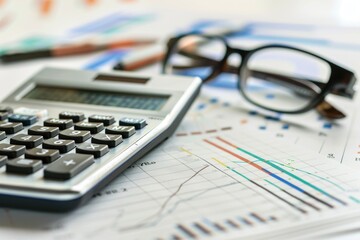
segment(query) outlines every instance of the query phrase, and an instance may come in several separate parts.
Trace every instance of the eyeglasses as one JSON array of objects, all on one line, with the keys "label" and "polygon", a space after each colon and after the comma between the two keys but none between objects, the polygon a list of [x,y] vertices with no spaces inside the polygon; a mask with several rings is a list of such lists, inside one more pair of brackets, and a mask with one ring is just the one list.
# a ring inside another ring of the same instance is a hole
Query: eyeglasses
[{"label": "eyeglasses", "polygon": [[[162,69],[163,73],[193,76],[198,76],[205,82],[213,80],[221,75],[230,73],[238,75],[238,88],[246,100],[259,107],[280,113],[296,114],[305,112],[314,108],[323,116],[329,119],[338,119],[346,116],[324,99],[329,93],[352,99],[355,93],[354,86],[356,79],[354,73],[323,58],[312,53],[296,48],[284,45],[268,45],[249,50],[234,48],[229,45],[226,39],[220,36],[213,36],[198,34],[185,34],[168,40],[168,50],[164,59]],[[240,63],[236,63],[233,57],[237,53],[241,59]]]}]

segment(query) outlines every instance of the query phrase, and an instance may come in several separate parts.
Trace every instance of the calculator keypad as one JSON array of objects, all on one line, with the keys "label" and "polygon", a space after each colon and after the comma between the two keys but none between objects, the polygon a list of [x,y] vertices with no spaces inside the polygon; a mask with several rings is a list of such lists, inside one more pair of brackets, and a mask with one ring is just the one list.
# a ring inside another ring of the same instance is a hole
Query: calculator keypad
[{"label": "calculator keypad", "polygon": [[[124,117],[120,119],[117,126],[115,117],[110,115],[94,114],[89,116],[85,122],[86,117],[84,113],[65,111],[59,113],[58,118],[49,118],[44,120],[42,125],[33,125],[39,120],[36,114],[29,115],[17,112],[14,114],[11,108],[5,107],[0,107],[0,141],[4,140],[0,145],[0,167],[5,166],[5,172],[9,174],[18,175],[41,174],[41,177],[52,180],[64,180],[71,179],[90,166],[100,158],[104,157],[119,146],[123,141],[127,141],[141,129],[147,125],[145,119]],[[24,126],[27,127],[23,132]]]}]

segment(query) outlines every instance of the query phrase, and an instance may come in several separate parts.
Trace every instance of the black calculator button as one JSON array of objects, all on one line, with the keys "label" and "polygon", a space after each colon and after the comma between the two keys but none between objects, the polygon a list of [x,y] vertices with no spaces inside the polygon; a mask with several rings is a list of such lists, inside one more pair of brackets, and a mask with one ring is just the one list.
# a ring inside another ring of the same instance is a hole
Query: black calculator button
[{"label": "black calculator button", "polygon": [[6,163],[6,172],[11,173],[26,174],[30,174],[35,172],[41,169],[42,167],[43,166],[41,161],[37,160],[25,159],[21,158],[17,158],[12,160],[11,160]]},{"label": "black calculator button", "polygon": [[45,139],[52,138],[58,135],[59,133],[59,128],[57,127],[39,126],[34,126],[28,129],[28,134],[33,135],[39,135],[43,137]]},{"label": "black calculator button", "polygon": [[23,134],[18,134],[10,139],[10,142],[11,144],[24,145],[27,147],[25,148],[34,148],[40,145],[43,141],[43,137],[41,136],[34,136]]},{"label": "black calculator button", "polygon": [[120,118],[119,125],[124,126],[134,126],[136,130],[142,129],[142,128],[146,126],[146,124],[147,124],[145,119],[134,118],[130,118],[126,117],[121,119]]},{"label": "black calculator button", "polygon": [[0,141],[6,138],[6,133],[4,131],[0,131]]},{"label": "black calculator button", "polygon": [[84,113],[78,112],[72,112],[64,111],[59,114],[59,118],[62,119],[72,119],[74,123],[82,121],[86,118],[85,117]]},{"label": "black calculator button", "polygon": [[84,143],[78,146],[77,145],[76,152],[79,153],[90,154],[94,156],[96,158],[102,157],[104,155],[109,152],[109,150],[108,146],[103,144],[88,143]]},{"label": "black calculator button", "polygon": [[73,140],[77,143],[81,143],[87,140],[91,137],[90,131],[86,131],[76,130],[66,129],[68,130],[61,131],[59,135],[59,138],[62,139],[66,139]]},{"label": "black calculator button", "polygon": [[53,139],[52,139],[48,139],[43,142],[43,148],[48,149],[56,149],[60,151],[60,153],[66,153],[70,151],[75,148],[75,144],[74,140]]},{"label": "black calculator button", "polygon": [[91,132],[91,134],[95,134],[101,132],[104,128],[104,127],[103,123],[89,122],[81,122],[76,124],[75,123],[74,129],[77,130],[86,130]]},{"label": "black calculator button", "polygon": [[88,118],[89,123],[90,122],[101,122],[105,125],[103,126],[108,126],[114,123],[115,123],[115,118],[113,116],[105,115],[93,115]]},{"label": "black calculator button", "polygon": [[13,134],[18,132],[22,130],[23,128],[23,124],[21,123],[4,122],[3,122],[0,122],[0,131],[4,131],[7,134]]},{"label": "black calculator button", "polygon": [[135,134],[135,127],[133,126],[121,126],[113,125],[106,128],[105,133],[112,134],[122,135],[123,138],[128,138],[134,134]]},{"label": "black calculator button", "polygon": [[67,129],[73,126],[73,121],[70,119],[64,119],[50,118],[44,121],[44,126],[58,127],[61,130]]},{"label": "black calculator button", "polygon": [[109,145],[107,146],[111,148],[115,147],[120,144],[123,140],[121,135],[117,135],[100,133],[95,135],[92,138],[92,143],[103,144]]},{"label": "black calculator button", "polygon": [[0,112],[6,112],[10,114],[13,113],[13,109],[10,107],[0,106]]},{"label": "black calculator button", "polygon": [[68,154],[62,157],[49,165],[44,171],[44,177],[48,179],[52,179],[65,180],[69,179],[75,176],[88,167],[92,164],[94,163],[94,159],[93,155],[82,154],[78,154],[72,153],[73,154]]},{"label": "black calculator button", "polygon": [[2,121],[8,119],[9,114],[6,112],[0,112],[0,121]]},{"label": "black calculator button", "polygon": [[38,118],[35,116],[31,115],[15,114],[11,114],[10,116],[9,114],[8,121],[11,122],[20,122],[25,126],[29,126],[33,124],[38,121]]},{"label": "black calculator button", "polygon": [[9,158],[16,158],[24,154],[25,150],[25,146],[15,145],[3,143],[0,143],[0,155],[5,155]]},{"label": "black calculator button", "polygon": [[6,163],[8,159],[7,156],[3,155],[0,155],[0,167],[4,166]]},{"label": "black calculator button", "polygon": [[35,159],[42,160],[43,163],[49,163],[54,161],[60,157],[60,154],[58,150],[48,149],[33,148],[33,149],[26,150],[25,154],[25,158],[31,159]]}]

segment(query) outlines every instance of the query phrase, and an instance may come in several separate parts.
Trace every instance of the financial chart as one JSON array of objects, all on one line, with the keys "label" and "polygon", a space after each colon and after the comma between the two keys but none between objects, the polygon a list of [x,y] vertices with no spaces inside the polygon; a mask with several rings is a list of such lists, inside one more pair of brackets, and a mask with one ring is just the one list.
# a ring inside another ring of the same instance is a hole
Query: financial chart
[{"label": "financial chart", "polygon": [[319,221],[315,224],[320,224],[324,221],[331,221],[331,214],[337,214],[336,224],[349,221],[347,211],[352,210],[352,214],[356,213],[354,206],[359,205],[359,180],[352,175],[347,174],[348,169],[340,168],[335,164],[319,160],[319,155],[298,148],[294,145],[290,145],[284,149],[284,143],[271,138],[255,137],[248,132],[231,130],[206,136],[192,136],[180,141],[175,137],[132,166],[103,191],[94,196],[92,201],[87,205],[70,214],[52,214],[28,212],[16,210],[2,210],[1,226],[12,227],[7,229],[17,229],[20,237],[24,230],[23,238],[29,237],[29,233],[24,229],[32,227],[32,237],[59,239],[96,239],[114,236],[126,239],[199,239],[207,237],[214,238],[234,236],[254,237],[254,232],[259,237],[277,229],[280,233],[298,225],[315,219]]},{"label": "financial chart", "polygon": [[266,135],[277,139],[281,139],[285,142],[294,144],[305,149],[314,151],[320,154],[327,159],[335,162],[357,167],[359,162],[359,143],[360,143],[358,134],[352,130],[354,125],[358,120],[359,116],[356,116],[356,102],[336,100],[334,104],[341,109],[346,111],[346,118],[340,120],[332,121],[319,117],[319,114],[314,111],[299,115],[285,115],[266,112],[260,110],[254,110],[253,106],[247,106],[245,100],[241,99],[240,95],[238,91],[213,88],[207,88],[202,95],[194,105],[192,110],[177,131],[176,136],[181,137],[187,136],[211,134],[215,132],[224,132],[234,129],[247,129],[251,131],[256,135]]}]

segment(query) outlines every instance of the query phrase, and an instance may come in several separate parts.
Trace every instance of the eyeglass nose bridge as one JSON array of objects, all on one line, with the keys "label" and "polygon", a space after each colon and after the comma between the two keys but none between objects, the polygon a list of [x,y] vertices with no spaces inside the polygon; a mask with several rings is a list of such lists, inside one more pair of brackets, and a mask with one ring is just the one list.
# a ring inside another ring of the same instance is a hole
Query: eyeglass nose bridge
[{"label": "eyeglass nose bridge", "polygon": [[[243,59],[244,59],[248,56],[251,51],[243,49],[230,47],[231,46],[227,46],[227,49],[224,57],[221,64],[219,71],[216,71],[220,73],[221,71],[235,74],[239,74],[239,71],[240,69],[243,65]],[[239,64],[235,66],[227,64],[227,62],[230,56],[234,54],[235,54],[241,57],[239,58],[241,59]]]}]

